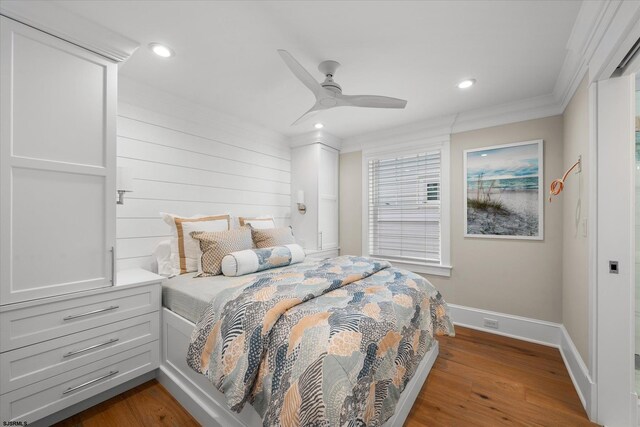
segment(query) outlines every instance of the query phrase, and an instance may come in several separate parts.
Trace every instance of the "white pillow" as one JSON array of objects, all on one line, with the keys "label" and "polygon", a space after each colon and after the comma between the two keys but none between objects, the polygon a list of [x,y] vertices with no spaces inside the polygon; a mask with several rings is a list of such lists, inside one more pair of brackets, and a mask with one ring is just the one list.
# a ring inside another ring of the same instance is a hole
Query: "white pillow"
[{"label": "white pillow", "polygon": [[224,231],[230,229],[230,217],[228,214],[210,215],[198,215],[191,217],[181,217],[173,214],[161,213],[164,221],[172,228],[171,251],[171,263],[174,274],[182,274],[190,272],[194,272],[198,270],[198,260],[201,255],[199,243],[190,236],[191,231]]},{"label": "white pillow", "polygon": [[303,262],[305,258],[305,253],[301,246],[297,244],[286,245],[259,249],[250,249],[228,253],[222,260],[221,267],[222,273],[226,276],[239,276],[269,269],[293,264]]},{"label": "white pillow", "polygon": [[153,252],[154,257],[157,265],[157,274],[167,277],[171,277],[175,275],[171,259],[171,244],[170,240],[165,240],[158,243]]},{"label": "white pillow", "polygon": [[275,221],[272,216],[263,216],[259,217],[239,217],[239,222],[240,226],[246,226],[246,225],[250,226],[254,229],[269,229],[276,228]]}]

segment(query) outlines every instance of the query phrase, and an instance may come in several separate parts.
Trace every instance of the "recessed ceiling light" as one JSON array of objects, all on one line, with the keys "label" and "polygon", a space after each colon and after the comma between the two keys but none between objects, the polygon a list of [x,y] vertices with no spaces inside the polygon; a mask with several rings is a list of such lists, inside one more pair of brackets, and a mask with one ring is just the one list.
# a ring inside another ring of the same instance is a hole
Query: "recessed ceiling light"
[{"label": "recessed ceiling light", "polygon": [[472,86],[476,83],[476,80],[474,79],[466,79],[468,80],[464,80],[459,83],[458,83],[457,87],[461,89],[464,89],[468,88]]},{"label": "recessed ceiling light", "polygon": [[175,54],[173,50],[166,46],[159,43],[149,43],[149,48],[157,55],[164,58],[168,58],[174,56]]},{"label": "recessed ceiling light", "polygon": [[325,126],[321,123],[317,123],[313,126],[317,129],[321,129]]},{"label": "recessed ceiling light", "polygon": [[480,157],[485,157],[489,155],[485,153],[484,153],[480,155],[482,156]]}]

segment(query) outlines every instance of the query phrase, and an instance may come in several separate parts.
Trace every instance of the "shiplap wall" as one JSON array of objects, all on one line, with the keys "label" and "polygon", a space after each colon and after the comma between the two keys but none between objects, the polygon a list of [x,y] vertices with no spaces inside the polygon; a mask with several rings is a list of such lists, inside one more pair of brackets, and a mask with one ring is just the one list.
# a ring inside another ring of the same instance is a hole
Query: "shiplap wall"
[{"label": "shiplap wall", "polygon": [[170,229],[159,216],[160,211],[184,215],[230,213],[233,217],[243,216],[273,215],[281,226],[290,223],[290,150],[285,137],[235,121],[231,124],[229,119],[218,114],[163,93],[156,92],[132,82],[121,82],[117,135],[117,164],[132,169],[134,191],[125,195],[125,204],[117,206],[117,258],[118,270],[136,267],[153,268],[151,253],[157,243],[170,237]]}]

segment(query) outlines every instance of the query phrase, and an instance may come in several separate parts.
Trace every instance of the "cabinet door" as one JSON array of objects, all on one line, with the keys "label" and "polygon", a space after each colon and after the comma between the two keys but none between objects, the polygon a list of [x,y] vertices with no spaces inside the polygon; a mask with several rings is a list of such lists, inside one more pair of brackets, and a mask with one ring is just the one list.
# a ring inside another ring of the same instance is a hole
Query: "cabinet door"
[{"label": "cabinet door", "polygon": [[339,159],[337,151],[327,147],[321,146],[319,156],[319,174],[318,186],[319,192],[319,216],[318,220],[319,236],[319,240],[318,249],[323,250],[339,248],[339,228],[338,193]]},{"label": "cabinet door", "polygon": [[112,258],[115,238],[115,128],[117,69],[116,64],[100,56],[5,17],[0,17],[0,185],[1,192],[0,223],[0,305],[111,285],[113,279]]}]

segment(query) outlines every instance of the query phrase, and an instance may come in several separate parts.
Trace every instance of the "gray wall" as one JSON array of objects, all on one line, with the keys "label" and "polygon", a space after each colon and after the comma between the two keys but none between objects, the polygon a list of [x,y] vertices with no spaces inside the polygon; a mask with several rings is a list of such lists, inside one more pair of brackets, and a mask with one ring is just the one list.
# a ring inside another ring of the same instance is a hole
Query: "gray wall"
[{"label": "gray wall", "polygon": [[[563,202],[545,203],[545,237],[543,241],[536,241],[463,238],[463,150],[472,148],[537,139],[544,139],[544,177],[545,192],[549,183],[563,173],[563,116],[544,118],[451,135],[451,257],[453,268],[451,277],[428,276],[429,280],[439,289],[447,301],[451,303],[554,322],[562,322],[562,272]],[[342,254],[361,254],[360,242],[362,219],[361,196],[361,152],[341,154],[340,198],[341,206],[340,218]]]},{"label": "gray wall", "polygon": [[361,222],[362,210],[362,156],[360,151],[356,152],[340,154],[339,199],[339,222],[341,254],[352,254],[359,255],[361,252],[362,220]]},{"label": "gray wall", "polygon": [[588,194],[589,184],[588,177],[590,164],[588,155],[589,131],[588,102],[588,89],[586,77],[584,78],[564,112],[564,168],[568,169],[582,154],[582,173],[569,175],[561,197],[564,209],[563,224],[563,292],[562,321],[584,361],[588,363],[589,359],[588,334],[588,239],[583,233],[583,228],[588,212]]}]

